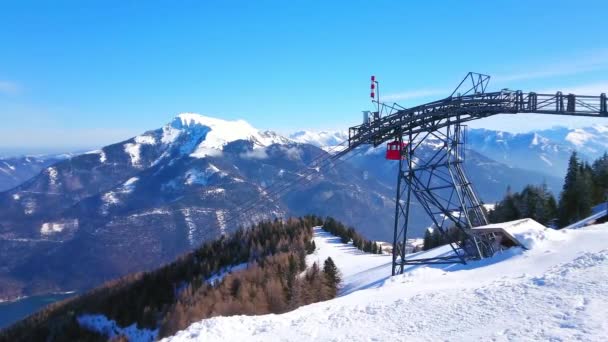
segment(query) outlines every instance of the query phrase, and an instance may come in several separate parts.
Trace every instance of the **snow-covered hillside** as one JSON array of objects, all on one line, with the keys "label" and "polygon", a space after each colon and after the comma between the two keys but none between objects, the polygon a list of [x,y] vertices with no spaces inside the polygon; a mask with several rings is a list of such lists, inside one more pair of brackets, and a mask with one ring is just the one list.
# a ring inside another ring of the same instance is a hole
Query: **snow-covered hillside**
[{"label": "snow-covered hillside", "polygon": [[[320,260],[330,255],[344,274],[344,287],[340,297],[329,301],[309,305],[281,315],[217,317],[196,323],[167,341],[238,341],[266,341],[270,340],[291,341],[449,340],[453,341],[472,340],[574,340],[603,341],[608,331],[608,223],[577,230],[546,230],[536,231],[533,248],[527,251],[515,248],[489,259],[468,264],[437,267],[410,267],[404,275],[390,277],[390,256],[364,254],[317,229],[314,241],[318,249],[309,261]],[[444,246],[424,253],[428,255],[448,253],[448,249]]]}]

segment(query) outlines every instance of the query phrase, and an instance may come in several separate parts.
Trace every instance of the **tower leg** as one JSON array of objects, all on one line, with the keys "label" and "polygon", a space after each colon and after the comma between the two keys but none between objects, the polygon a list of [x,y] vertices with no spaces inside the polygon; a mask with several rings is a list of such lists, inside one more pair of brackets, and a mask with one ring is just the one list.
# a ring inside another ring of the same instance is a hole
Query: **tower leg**
[{"label": "tower leg", "polygon": [[[466,259],[481,258],[486,254],[480,246],[480,241],[470,233],[472,227],[489,223],[479,200],[462,166],[464,159],[464,127],[458,124],[443,123],[441,129],[434,129],[431,124],[426,131],[415,134],[407,131],[406,135],[401,134],[401,139],[405,138],[407,145],[405,153],[408,159],[399,161],[397,185],[393,247],[393,275],[403,273],[405,265],[424,264],[466,263]],[[427,214],[431,220],[433,229],[437,229],[452,248],[452,255],[435,258],[415,259],[406,257],[410,210],[412,196]]]}]

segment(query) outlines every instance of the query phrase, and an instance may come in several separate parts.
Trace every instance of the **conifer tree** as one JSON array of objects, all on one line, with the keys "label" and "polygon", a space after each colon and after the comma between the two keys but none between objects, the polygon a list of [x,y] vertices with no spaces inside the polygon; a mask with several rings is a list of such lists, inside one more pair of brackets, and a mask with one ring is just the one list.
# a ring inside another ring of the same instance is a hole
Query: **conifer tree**
[{"label": "conifer tree", "polygon": [[430,229],[427,229],[425,232],[424,236],[423,245],[423,250],[427,250],[433,248],[432,243],[433,245],[433,239],[432,234]]},{"label": "conifer tree", "polygon": [[577,153],[573,152],[570,158],[563,188],[560,198],[559,207],[559,226],[564,227],[571,223],[586,217],[591,212],[593,185],[591,167],[587,164],[580,163]]},{"label": "conifer tree", "polygon": [[594,186],[592,199],[594,204],[598,204],[606,201],[608,199],[606,197],[608,189],[608,153],[605,152],[602,157],[598,158],[592,165],[593,181]]},{"label": "conifer tree", "polygon": [[341,276],[339,271],[337,267],[331,257],[328,257],[325,261],[323,271],[325,278],[327,286],[333,298],[337,292],[337,290],[341,281]]}]

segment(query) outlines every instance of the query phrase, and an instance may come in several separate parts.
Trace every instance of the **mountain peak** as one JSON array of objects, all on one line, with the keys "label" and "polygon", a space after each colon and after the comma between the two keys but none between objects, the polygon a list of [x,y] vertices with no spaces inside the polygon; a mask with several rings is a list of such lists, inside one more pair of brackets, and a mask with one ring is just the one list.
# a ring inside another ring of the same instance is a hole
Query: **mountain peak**
[{"label": "mountain peak", "polygon": [[176,116],[171,124],[174,127],[180,129],[197,126],[205,126],[210,128],[231,126],[231,128],[238,128],[248,130],[256,130],[250,124],[243,120],[233,120],[233,121],[204,115],[196,113],[189,113],[181,113]]},{"label": "mountain peak", "polygon": [[281,144],[289,143],[289,140],[273,132],[268,131],[264,132],[257,129],[244,120],[226,120],[207,116],[195,113],[182,113],[177,115],[171,123],[163,128],[163,142],[172,142],[180,136],[185,137],[191,143],[198,143],[190,155],[193,157],[201,158],[210,155],[215,155],[222,150],[225,145],[231,142],[239,140],[247,140],[253,142],[255,148],[265,147],[276,143]]}]

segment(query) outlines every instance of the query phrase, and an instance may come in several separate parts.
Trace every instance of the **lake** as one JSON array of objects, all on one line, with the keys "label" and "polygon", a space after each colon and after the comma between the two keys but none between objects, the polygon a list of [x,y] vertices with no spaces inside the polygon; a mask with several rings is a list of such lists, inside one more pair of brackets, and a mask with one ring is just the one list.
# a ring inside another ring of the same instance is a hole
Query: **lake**
[{"label": "lake", "polygon": [[77,293],[72,293],[68,294],[58,294],[35,296],[29,297],[11,302],[0,303],[0,329],[4,328],[17,321],[37,311],[45,306],[54,302],[74,296]]}]

